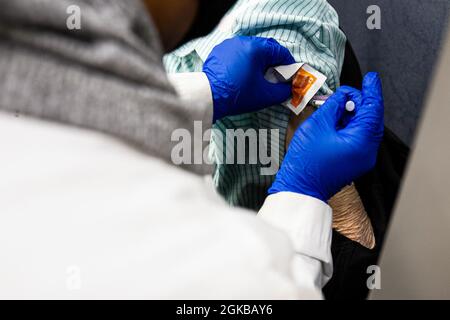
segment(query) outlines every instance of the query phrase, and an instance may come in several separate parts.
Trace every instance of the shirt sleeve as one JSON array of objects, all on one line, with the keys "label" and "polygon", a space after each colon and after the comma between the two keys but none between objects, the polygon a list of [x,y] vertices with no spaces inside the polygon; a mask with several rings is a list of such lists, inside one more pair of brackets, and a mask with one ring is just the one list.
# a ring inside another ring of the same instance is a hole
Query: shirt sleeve
[{"label": "shirt sleeve", "polygon": [[286,233],[292,244],[295,252],[295,256],[292,262],[293,275],[297,285],[301,288],[309,291],[313,290],[319,292],[331,277],[333,271],[332,266],[331,245],[332,229],[332,210],[327,204],[319,200],[309,196],[288,192],[282,192],[268,196],[264,204],[259,213],[259,216],[268,223]]}]

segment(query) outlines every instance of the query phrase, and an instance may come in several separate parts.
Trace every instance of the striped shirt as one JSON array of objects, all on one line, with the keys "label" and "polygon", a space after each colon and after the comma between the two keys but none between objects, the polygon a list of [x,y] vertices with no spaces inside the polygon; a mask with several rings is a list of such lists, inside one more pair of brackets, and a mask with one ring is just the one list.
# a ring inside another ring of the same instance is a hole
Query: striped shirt
[{"label": "striped shirt", "polygon": [[[344,56],[346,37],[340,29],[337,13],[325,0],[239,0],[223,19],[214,31],[207,36],[191,41],[164,57],[164,65],[168,73],[192,72],[200,72],[204,62],[214,46],[231,37],[241,35],[273,38],[290,50],[296,61],[307,63],[327,76],[327,81],[320,90],[320,94],[329,94],[339,86],[339,78]],[[210,155],[216,164],[213,179],[218,192],[232,205],[257,210],[261,207],[267,195],[267,191],[274,179],[274,175],[261,175],[261,168],[266,166],[260,163],[252,164],[224,164],[219,162],[218,152],[227,152],[226,147],[219,147],[217,136],[213,131],[210,147]],[[256,129],[268,129],[268,144],[279,151],[280,160],[284,157],[286,132],[291,111],[279,104],[258,112],[224,118],[214,124],[214,129],[218,129],[224,137],[226,129]],[[270,129],[278,129],[279,138],[273,137]],[[246,144],[246,156],[250,147]]]}]

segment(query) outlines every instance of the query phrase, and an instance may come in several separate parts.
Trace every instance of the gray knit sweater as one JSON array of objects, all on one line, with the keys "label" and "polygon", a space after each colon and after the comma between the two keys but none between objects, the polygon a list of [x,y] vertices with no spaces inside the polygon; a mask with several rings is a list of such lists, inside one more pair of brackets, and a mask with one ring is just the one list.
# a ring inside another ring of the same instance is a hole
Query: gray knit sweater
[{"label": "gray knit sweater", "polygon": [[[169,162],[172,148],[175,143],[171,141],[171,133],[178,128],[185,128],[192,132],[194,120],[200,120],[207,125],[211,123],[212,111],[198,106],[183,106],[168,81],[161,62],[161,47],[154,27],[140,0],[0,0],[0,110],[21,113],[100,131],[117,136],[153,155]],[[67,8],[75,3],[81,10],[81,30],[69,30],[66,23],[68,17]],[[210,168],[202,166],[190,166],[189,170],[202,173],[208,172]]]}]

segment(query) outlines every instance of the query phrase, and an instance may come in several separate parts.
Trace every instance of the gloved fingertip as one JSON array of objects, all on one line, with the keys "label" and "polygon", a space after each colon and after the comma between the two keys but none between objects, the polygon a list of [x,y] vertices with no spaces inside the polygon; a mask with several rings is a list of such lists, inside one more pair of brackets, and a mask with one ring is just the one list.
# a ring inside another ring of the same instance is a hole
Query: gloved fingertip
[{"label": "gloved fingertip", "polygon": [[265,44],[265,50],[267,54],[266,65],[265,67],[270,67],[282,65],[287,65],[295,63],[295,59],[287,48],[281,45],[279,42],[272,38],[267,38]]},{"label": "gloved fingertip", "polygon": [[289,50],[285,47],[279,44],[278,43],[279,49],[280,61],[283,65],[287,65],[292,64],[296,62],[295,59]]},{"label": "gloved fingertip", "polygon": [[362,96],[361,91],[352,87],[348,86],[342,86],[337,89],[337,91],[338,91],[346,94],[348,101],[352,101],[357,105],[359,105],[360,104],[362,100]]},{"label": "gloved fingertip", "polygon": [[337,104],[338,105],[345,105],[345,102],[346,104],[348,97],[347,99],[348,94],[343,90],[339,90],[339,88],[335,93],[328,98],[325,104],[328,102]]},{"label": "gloved fingertip", "polygon": [[376,98],[382,99],[382,89],[381,80],[379,74],[376,72],[370,72],[365,75],[365,76],[363,80],[362,90],[363,96],[368,96]]},{"label": "gloved fingertip", "polygon": [[368,72],[365,76],[363,81],[369,84],[370,83],[374,83],[378,81],[380,81],[379,73],[377,72]]},{"label": "gloved fingertip", "polygon": [[266,42],[272,44],[272,45],[276,45],[279,44],[278,41],[273,38],[259,38],[261,39],[265,39]]},{"label": "gloved fingertip", "polygon": [[360,93],[360,91],[359,90],[349,86],[343,85],[344,86],[340,86],[337,90],[337,91],[345,93],[345,94]]}]

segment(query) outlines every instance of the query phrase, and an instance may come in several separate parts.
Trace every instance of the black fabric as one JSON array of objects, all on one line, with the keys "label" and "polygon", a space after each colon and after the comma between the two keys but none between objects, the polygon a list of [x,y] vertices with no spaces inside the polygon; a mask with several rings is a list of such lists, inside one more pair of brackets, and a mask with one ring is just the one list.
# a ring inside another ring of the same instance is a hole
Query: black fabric
[{"label": "black fabric", "polygon": [[353,49],[350,43],[347,40],[345,48],[345,54],[341,74],[340,79],[341,85],[346,85],[357,88],[361,88],[362,84],[362,72],[360,66]]},{"label": "black fabric", "polygon": [[190,41],[191,40],[208,35],[218,24],[222,18],[226,13],[238,0],[199,0],[199,8],[194,21],[190,29],[186,35],[182,40],[177,46],[177,47]]},{"label": "black fabric", "polygon": [[[333,276],[324,289],[325,298],[330,300],[363,299],[367,297],[369,290],[366,283],[369,276],[367,270],[368,266],[377,264],[385,235],[398,192],[409,154],[409,148],[386,127],[385,132],[380,148],[375,169],[354,182],[373,226],[376,242],[375,248],[371,250],[360,245],[333,231],[332,248],[333,263],[334,269]],[[349,43],[347,43],[343,70],[341,76],[341,84],[361,88],[362,77],[358,62]]]}]

